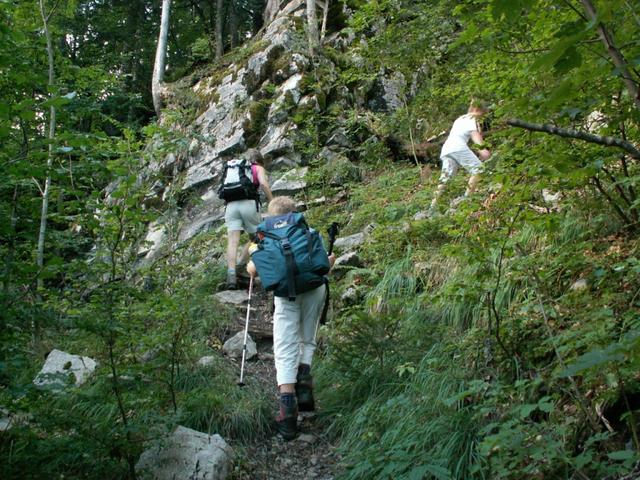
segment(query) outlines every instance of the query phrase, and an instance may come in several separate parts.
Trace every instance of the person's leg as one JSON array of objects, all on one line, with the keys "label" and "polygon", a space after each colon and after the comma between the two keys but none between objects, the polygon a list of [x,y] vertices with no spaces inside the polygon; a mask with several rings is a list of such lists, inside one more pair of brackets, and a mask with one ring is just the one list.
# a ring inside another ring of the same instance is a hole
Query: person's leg
[{"label": "person's leg", "polygon": [[316,347],[316,337],[318,324],[326,301],[326,286],[322,286],[301,295],[301,312],[302,320],[300,326],[300,362],[297,373],[295,389],[299,409],[303,411],[314,411],[315,405],[313,394],[313,379],[311,373],[311,368],[313,357]]},{"label": "person's leg", "polygon": [[236,259],[237,253],[241,232],[240,230],[228,231],[227,242],[227,288],[234,289],[237,287],[236,267]]},{"label": "person's leg", "polygon": [[477,156],[470,150],[469,151],[459,152],[457,160],[460,165],[471,174],[469,179],[467,188],[465,192],[465,196],[469,196],[474,193],[478,185],[483,165]]},{"label": "person's leg", "polygon": [[438,200],[444,191],[446,187],[446,183],[454,176],[457,170],[458,165],[454,158],[449,155],[444,155],[446,156],[441,157],[442,165],[442,171],[439,179],[439,183],[431,203],[429,211],[434,211]]},{"label": "person's leg", "polygon": [[292,301],[279,297],[275,297],[274,324],[273,328],[274,356],[277,383],[280,390],[279,413],[276,419],[276,426],[279,433],[287,440],[295,437],[297,429],[297,403],[295,395],[295,387],[298,363],[300,307],[299,299]]},{"label": "person's leg", "polygon": [[300,363],[304,364],[311,365],[316,346],[316,338],[317,327],[326,299],[326,286],[322,285],[314,290],[299,295],[301,303],[300,345]]},{"label": "person's leg", "polygon": [[225,223],[227,227],[227,289],[234,289],[237,287],[236,278],[236,261],[237,253],[242,227],[242,222],[240,214],[238,210],[238,202],[231,202],[227,204],[225,212]]},{"label": "person's leg", "polygon": [[480,179],[480,174],[471,175],[469,179],[467,188],[465,192],[465,196],[469,196],[474,193],[476,189]]},{"label": "person's leg", "polygon": [[[255,234],[262,219],[256,203],[254,200],[243,201],[241,211],[243,230],[248,233],[251,237]],[[248,260],[249,254],[248,252],[251,240],[244,245],[239,261],[239,264],[246,264]]]}]

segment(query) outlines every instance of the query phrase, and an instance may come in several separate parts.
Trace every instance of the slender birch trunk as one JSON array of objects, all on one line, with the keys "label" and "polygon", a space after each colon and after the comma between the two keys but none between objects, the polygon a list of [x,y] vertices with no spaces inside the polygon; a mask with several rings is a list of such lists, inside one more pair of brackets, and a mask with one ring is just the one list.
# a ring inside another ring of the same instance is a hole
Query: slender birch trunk
[{"label": "slender birch trunk", "polygon": [[[45,184],[42,194],[42,201],[40,225],[38,238],[36,259],[38,270],[38,275],[36,285],[38,290],[43,289],[43,280],[40,274],[43,269],[44,263],[44,251],[47,223],[49,200],[51,185],[51,176],[50,172],[53,161],[53,141],[55,137],[56,123],[56,108],[52,105],[50,108],[49,126],[47,136],[49,141]],[[55,83],[54,56],[51,32],[49,28],[49,20],[53,10],[47,15],[45,12],[44,0],[39,0],[40,13],[43,23],[45,37],[47,46],[48,62],[48,85],[51,89]],[[38,336],[39,326],[35,324],[36,336]]]},{"label": "slender birch trunk", "polygon": [[154,107],[158,119],[160,118],[162,103],[162,84],[164,80],[165,67],[167,46],[169,27],[170,12],[171,0],[163,0],[162,6],[161,23],[154,65],[152,84],[152,95]]},{"label": "slender birch trunk", "polygon": [[[602,22],[598,22],[597,27],[598,34],[608,53],[614,64],[620,73],[622,77],[629,94],[633,100],[636,108],[640,108],[640,94],[637,81],[633,79],[629,70],[628,64],[620,50],[616,46],[612,34],[606,28]],[[590,20],[594,22],[598,20],[597,13],[591,0],[580,0]]]},{"label": "slender birch trunk", "polygon": [[309,49],[312,57],[315,53],[319,45],[319,39],[318,26],[316,12],[316,0],[307,0],[306,4],[307,10],[308,32]]}]

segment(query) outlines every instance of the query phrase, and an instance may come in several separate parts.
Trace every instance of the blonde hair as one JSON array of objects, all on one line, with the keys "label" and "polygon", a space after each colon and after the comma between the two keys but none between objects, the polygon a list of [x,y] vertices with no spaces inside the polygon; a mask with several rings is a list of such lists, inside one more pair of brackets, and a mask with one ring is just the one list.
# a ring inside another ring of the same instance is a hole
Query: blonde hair
[{"label": "blonde hair", "polygon": [[468,113],[473,113],[477,112],[483,115],[489,112],[489,107],[488,103],[482,100],[476,98],[472,98],[469,105]]},{"label": "blonde hair", "polygon": [[269,203],[267,213],[272,216],[279,215],[283,215],[292,212],[296,211],[296,204],[294,200],[290,197],[286,196],[277,196],[272,199]]}]

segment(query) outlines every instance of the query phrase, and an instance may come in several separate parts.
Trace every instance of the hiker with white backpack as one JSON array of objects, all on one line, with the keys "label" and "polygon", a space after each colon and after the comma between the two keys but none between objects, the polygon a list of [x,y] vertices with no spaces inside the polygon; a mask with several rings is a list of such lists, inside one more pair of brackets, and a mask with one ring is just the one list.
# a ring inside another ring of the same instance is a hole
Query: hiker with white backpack
[{"label": "hiker with white backpack", "polygon": [[282,196],[273,198],[268,207],[268,216],[256,231],[256,243],[250,246],[251,260],[247,265],[247,271],[252,278],[259,275],[264,289],[274,291],[273,337],[276,374],[279,391],[279,410],[276,420],[277,431],[288,441],[296,436],[298,411],[312,411],[315,407],[311,366],[316,346],[316,335],[319,323],[326,314],[328,303],[328,282],[326,276],[335,262],[335,255],[326,251],[319,233],[308,226],[302,214],[296,212],[296,205],[293,198]]},{"label": "hiker with white backpack", "polygon": [[[273,198],[266,171],[263,165],[263,157],[257,149],[248,149],[242,158],[228,161],[223,170],[221,184],[217,195],[226,202],[225,217],[225,223],[228,232],[227,243],[227,273],[226,288],[234,291],[237,287],[237,256],[241,233],[245,230],[250,236],[254,234],[261,220],[260,209],[260,188],[269,202]],[[241,255],[240,264],[246,263],[248,256],[248,242]]]}]

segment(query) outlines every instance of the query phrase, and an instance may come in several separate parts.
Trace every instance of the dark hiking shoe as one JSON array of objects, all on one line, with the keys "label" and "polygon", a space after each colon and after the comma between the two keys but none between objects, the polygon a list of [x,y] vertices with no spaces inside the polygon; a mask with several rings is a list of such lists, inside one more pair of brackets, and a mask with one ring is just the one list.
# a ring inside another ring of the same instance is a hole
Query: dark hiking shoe
[{"label": "dark hiking shoe", "polygon": [[295,438],[297,434],[297,425],[298,409],[295,397],[293,394],[283,394],[279,402],[279,413],[275,420],[277,432],[287,441]]},{"label": "dark hiking shoe", "polygon": [[238,288],[236,275],[235,273],[227,272],[227,276],[226,287],[227,290],[235,290]]},{"label": "dark hiking shoe", "polygon": [[295,388],[299,411],[315,411],[315,404],[313,394],[313,381],[310,372],[310,366],[302,363],[298,368],[298,370]]}]

